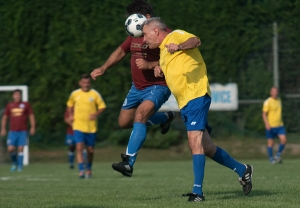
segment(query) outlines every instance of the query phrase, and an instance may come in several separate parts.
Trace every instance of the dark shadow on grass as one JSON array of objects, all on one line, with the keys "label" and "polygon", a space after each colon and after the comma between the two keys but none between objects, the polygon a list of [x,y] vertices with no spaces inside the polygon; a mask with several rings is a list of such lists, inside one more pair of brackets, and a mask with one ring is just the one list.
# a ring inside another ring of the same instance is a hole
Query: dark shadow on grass
[{"label": "dark shadow on grass", "polygon": [[69,206],[66,206],[62,208],[107,208],[107,206],[100,205],[94,206],[79,205],[73,205]]},{"label": "dark shadow on grass", "polygon": [[220,198],[223,199],[229,199],[235,197],[250,197],[263,196],[267,196],[276,195],[280,193],[278,192],[272,192],[264,190],[260,190],[254,189],[247,195],[244,195],[242,192],[242,190],[224,191],[220,192],[220,191],[215,192],[211,192],[207,194],[224,195]]}]

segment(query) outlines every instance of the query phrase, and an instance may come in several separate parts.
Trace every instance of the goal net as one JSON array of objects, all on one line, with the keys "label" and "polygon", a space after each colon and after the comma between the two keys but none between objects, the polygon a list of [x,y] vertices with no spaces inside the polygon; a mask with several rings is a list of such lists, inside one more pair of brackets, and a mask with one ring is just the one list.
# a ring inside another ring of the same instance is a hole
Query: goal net
[{"label": "goal net", "polygon": [[[7,103],[12,101],[12,92],[17,89],[18,89],[22,91],[22,101],[28,101],[28,87],[25,85],[15,85],[13,86],[0,86],[0,115],[1,119],[5,109],[5,107],[7,104]],[[27,137],[27,144],[28,145],[24,146],[24,159],[23,163],[24,165],[28,165],[29,163],[29,141]],[[1,148],[4,148],[3,145],[4,144],[0,144]],[[1,150],[2,154],[7,151],[5,151]],[[4,158],[4,155],[1,155],[1,158]],[[0,121],[1,123],[1,120]]]}]

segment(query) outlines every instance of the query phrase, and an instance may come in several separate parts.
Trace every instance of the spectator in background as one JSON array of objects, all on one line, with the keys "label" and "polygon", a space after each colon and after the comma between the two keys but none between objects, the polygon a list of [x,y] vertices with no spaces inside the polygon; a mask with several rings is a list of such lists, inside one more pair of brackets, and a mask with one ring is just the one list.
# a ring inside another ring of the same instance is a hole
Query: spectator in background
[{"label": "spectator in background", "polygon": [[21,98],[22,94],[21,90],[16,89],[12,94],[13,102],[8,103],[6,107],[2,118],[1,129],[1,136],[6,136],[6,128],[8,118],[10,122],[9,124],[10,128],[8,135],[7,140],[8,151],[11,157],[12,163],[11,172],[17,171],[15,170],[22,171],[23,169],[23,149],[27,142],[27,138],[28,134],[27,129],[27,122],[28,116],[30,123],[30,135],[35,135],[35,119],[34,114],[30,105],[28,102],[23,102]]},{"label": "spectator in background", "polygon": [[[67,125],[66,136],[65,140],[65,144],[68,145],[69,150],[68,155],[69,162],[70,166],[70,169],[73,169],[74,167],[74,158],[75,146],[76,144],[74,138],[74,132],[72,128],[73,124],[73,122],[70,118],[70,116],[67,108],[64,114],[64,120]],[[86,162],[86,149],[84,149],[83,152],[84,162]]]},{"label": "spectator in background", "polygon": [[[282,163],[281,154],[284,149],[286,142],[287,142],[286,133],[282,119],[282,105],[281,100],[278,96],[278,88],[276,87],[272,87],[270,91],[270,98],[266,99],[263,105],[262,113],[262,117],[265,125],[267,142],[267,150],[269,158],[271,164]],[[274,138],[277,137],[277,135],[280,141],[280,142],[278,150],[275,156],[273,156],[273,152]]]},{"label": "spectator in background", "polygon": [[[95,90],[91,88],[91,82],[89,74],[83,74],[79,82],[80,89],[78,89],[72,92],[67,103],[68,108],[68,113],[70,116],[69,121],[73,123],[74,137],[76,144],[77,159],[79,171],[79,178],[91,178],[91,173],[95,142],[96,138],[97,124],[97,117],[106,109],[106,105],[100,94]],[[88,147],[87,148],[87,155],[86,174],[84,171],[84,161],[83,154],[84,146]]]}]

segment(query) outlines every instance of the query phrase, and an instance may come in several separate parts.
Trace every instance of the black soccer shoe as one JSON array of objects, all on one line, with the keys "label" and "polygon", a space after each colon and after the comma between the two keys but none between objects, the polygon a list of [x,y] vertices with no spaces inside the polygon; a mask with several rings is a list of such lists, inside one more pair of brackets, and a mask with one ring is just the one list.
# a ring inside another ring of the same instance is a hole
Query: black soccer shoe
[{"label": "black soccer shoe", "polygon": [[189,196],[188,201],[189,202],[201,202],[205,201],[204,193],[203,195],[200,195],[192,193],[188,193],[186,194],[182,194],[182,196]]},{"label": "black soccer shoe", "polygon": [[120,172],[123,175],[129,177],[131,177],[133,172],[133,168],[130,165],[128,161],[129,160],[129,156],[125,154],[121,154],[122,161],[118,163],[114,163],[112,164],[112,168],[116,171]]},{"label": "black soccer shoe", "polygon": [[246,164],[244,164],[246,168],[246,170],[242,178],[239,178],[239,181],[242,186],[243,192],[246,196],[247,195],[251,192],[252,188],[252,180],[253,170],[253,166]]},{"label": "black soccer shoe", "polygon": [[168,117],[167,121],[164,123],[163,123],[160,125],[161,129],[161,134],[165,134],[169,131],[171,122],[173,121],[176,115],[174,111],[167,111],[169,112],[165,112],[165,113]]}]

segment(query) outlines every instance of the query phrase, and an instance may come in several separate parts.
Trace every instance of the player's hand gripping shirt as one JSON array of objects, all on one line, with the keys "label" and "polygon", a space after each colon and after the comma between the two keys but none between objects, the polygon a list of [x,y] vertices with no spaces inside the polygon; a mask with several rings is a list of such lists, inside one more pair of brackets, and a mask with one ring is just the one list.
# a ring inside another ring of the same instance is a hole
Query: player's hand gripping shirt
[{"label": "player's hand gripping shirt", "polygon": [[4,115],[7,115],[8,119],[9,117],[10,125],[10,130],[13,131],[26,131],[27,129],[27,120],[29,115],[33,114],[32,108],[28,102],[17,102],[19,103],[13,102],[9,102],[11,103],[8,103],[5,109]]},{"label": "player's hand gripping shirt", "polygon": [[79,89],[72,92],[67,103],[68,108],[69,107],[74,107],[74,115],[73,130],[77,130],[86,133],[95,133],[97,130],[97,119],[93,120],[89,119],[91,114],[95,114],[98,110],[98,109],[102,109],[106,108],[106,105],[104,101],[101,96],[96,90],[92,89],[87,92],[85,92],[80,89]]},{"label": "player's hand gripping shirt", "polygon": [[167,84],[169,88],[174,95],[176,99],[180,109],[181,109],[191,100],[205,95],[206,93],[210,96],[210,89],[206,70],[206,66],[198,48],[191,49],[187,50],[181,50],[174,53],[170,54],[165,46],[171,43],[178,44],[182,43],[195,36],[182,30],[176,30],[169,34],[168,34],[164,40],[159,47],[160,49],[160,65],[164,74]]},{"label": "player's hand gripping shirt", "polygon": [[283,126],[282,115],[282,108],[281,99],[279,98],[275,99],[271,97],[270,97],[264,102],[263,107],[263,112],[267,113],[267,119],[270,126],[271,127],[273,128]]}]

